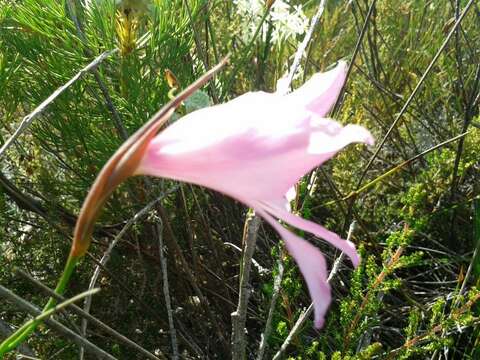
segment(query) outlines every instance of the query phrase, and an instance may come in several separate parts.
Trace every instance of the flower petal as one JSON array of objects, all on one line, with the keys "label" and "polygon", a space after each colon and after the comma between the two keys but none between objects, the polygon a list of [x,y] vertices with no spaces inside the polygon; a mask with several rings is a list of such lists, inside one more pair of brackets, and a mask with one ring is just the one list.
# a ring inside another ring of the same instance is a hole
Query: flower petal
[{"label": "flower petal", "polygon": [[283,207],[279,206],[272,202],[263,202],[261,203],[268,212],[289,224],[300,229],[311,233],[325,240],[345,253],[351,260],[353,265],[357,267],[360,261],[360,258],[353,243],[349,241],[341,239],[337,234],[328,230],[320,225],[297,216],[283,209]]},{"label": "flower petal", "polygon": [[286,97],[298,105],[306,108],[310,111],[321,117],[324,117],[335,103],[345,82],[347,69],[347,63],[341,60],[336,67],[328,72],[315,74],[302,86],[288,95]]},{"label": "flower petal", "polygon": [[[357,125],[342,126],[333,120],[320,118],[311,114],[302,121],[295,121],[288,126],[289,120],[281,118],[278,126],[267,117],[252,121],[254,114],[242,116],[244,107],[234,106],[231,111],[240,118],[219,120],[224,115],[222,107],[214,107],[207,113],[195,112],[178,121],[156,136],[149,145],[136,173],[145,174],[185,181],[212,188],[236,198],[240,197],[257,200],[274,199],[282,197],[301,177],[335,155],[335,153],[352,141],[362,141],[370,143],[374,140],[368,131]],[[205,120],[201,120],[195,113],[200,113]],[[270,100],[264,94],[259,96]],[[257,97],[254,93],[249,97]]]},{"label": "flower petal", "polygon": [[[317,154],[321,155],[328,154],[328,159],[344,147],[352,143],[364,143],[369,145],[373,145],[374,141],[373,137],[370,132],[360,125],[349,124],[343,127],[337,122],[328,118],[313,117],[311,121],[312,126],[315,130],[311,132],[307,153],[312,154]],[[325,162],[325,157],[321,159]]]},{"label": "flower petal", "polygon": [[296,261],[305,280],[314,305],[314,324],[316,328],[321,328],[324,324],[324,317],[327,311],[331,301],[331,294],[330,287],[327,281],[327,271],[326,262],[323,255],[318,248],[292,233],[279,224],[274,218],[261,208],[257,207],[254,210],[262,217],[278,232],[285,242],[287,249],[291,255]]}]

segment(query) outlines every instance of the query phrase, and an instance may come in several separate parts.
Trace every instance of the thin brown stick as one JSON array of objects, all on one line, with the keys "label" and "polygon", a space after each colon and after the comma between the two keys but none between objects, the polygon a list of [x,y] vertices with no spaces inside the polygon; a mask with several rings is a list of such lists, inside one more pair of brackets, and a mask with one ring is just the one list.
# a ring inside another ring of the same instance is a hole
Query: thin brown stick
[{"label": "thin brown stick", "polygon": [[172,350],[173,354],[171,359],[176,360],[179,358],[179,354],[177,338],[176,331],[173,318],[173,312],[171,302],[170,294],[168,277],[167,260],[165,256],[164,248],[163,235],[163,224],[158,216],[157,218],[158,220],[156,224],[157,229],[157,233],[159,244],[159,254],[161,263],[163,286],[163,290],[167,312],[170,334]]},{"label": "thin brown stick", "polygon": [[240,271],[239,298],[238,305],[236,311],[231,314],[232,322],[232,360],[241,360],[245,359],[246,351],[245,328],[247,307],[250,293],[249,282],[252,259],[256,244],[257,236],[261,221],[259,217],[250,212],[245,223],[243,239],[244,248]]},{"label": "thin brown stick", "polygon": [[284,269],[283,262],[280,257],[277,262],[278,266],[278,272],[274,280],[274,287],[268,315],[266,323],[264,332],[262,333],[259,348],[256,359],[258,360],[262,360],[266,349],[268,344],[268,339],[271,333],[272,327],[272,322],[275,309],[278,297],[280,293],[282,278],[283,280]]}]

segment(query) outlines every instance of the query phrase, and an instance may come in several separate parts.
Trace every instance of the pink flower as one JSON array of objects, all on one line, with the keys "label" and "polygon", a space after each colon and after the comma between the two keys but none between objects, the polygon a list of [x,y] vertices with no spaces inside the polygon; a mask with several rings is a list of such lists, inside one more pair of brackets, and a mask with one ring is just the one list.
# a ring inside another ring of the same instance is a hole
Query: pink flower
[{"label": "pink flower", "polygon": [[[315,309],[315,327],[322,327],[331,298],[325,259],[317,248],[283,227],[277,220],[281,220],[286,223],[322,238],[348,255],[355,267],[359,262],[359,257],[352,243],[344,240],[334,233],[317,224],[290,213],[287,193],[300,178],[332,157],[338,151],[352,142],[374,143],[371,134],[361,126],[353,125],[342,126],[333,120],[324,118],[338,97],[345,80],[346,64],[342,62],[330,72],[316,74],[300,88],[288,95],[260,92],[247,93],[229,102],[190,113],[169,126],[154,137],[159,125],[151,122],[142,128],[118,150],[100,174],[85,203],[77,226],[72,256],[78,256],[88,247],[92,224],[108,194],[128,175],[150,175],[178,180],[205,186],[228,195],[251,207],[273,227],[285,241],[286,247],[297,263],[306,281]],[[170,109],[164,111],[163,118],[168,117],[174,112]]]},{"label": "pink flower", "polygon": [[354,245],[319,225],[292,214],[288,211],[289,205],[286,194],[301,177],[330,158],[343,147],[353,142],[363,142],[371,144],[373,140],[369,132],[362,127],[355,125],[342,126],[334,121],[324,118],[336,100],[345,80],[346,64],[342,62],[334,69],[325,73],[315,75],[299,89],[286,96],[262,92],[247,93],[227,103],[199,110],[187,115],[162,131],[148,144],[146,151],[135,173],[174,179],[201,185],[224,193],[251,207],[278,231],[285,242],[288,250],[295,259],[307,283],[315,308],[315,326],[322,327],[324,315],[330,302],[330,289],[326,281],[327,271],[324,257],[318,249],[281,226],[275,218],[324,239],[348,255],[355,267],[360,261]]}]

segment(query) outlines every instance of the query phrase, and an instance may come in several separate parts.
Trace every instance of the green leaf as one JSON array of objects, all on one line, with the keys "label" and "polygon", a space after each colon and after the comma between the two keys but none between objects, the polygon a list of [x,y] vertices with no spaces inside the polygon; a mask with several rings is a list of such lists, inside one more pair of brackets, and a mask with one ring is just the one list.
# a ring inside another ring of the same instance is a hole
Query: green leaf
[{"label": "green leaf", "polygon": [[212,102],[210,98],[206,92],[199,90],[194,93],[186,100],[185,101],[185,108],[187,113],[189,113],[212,105]]}]

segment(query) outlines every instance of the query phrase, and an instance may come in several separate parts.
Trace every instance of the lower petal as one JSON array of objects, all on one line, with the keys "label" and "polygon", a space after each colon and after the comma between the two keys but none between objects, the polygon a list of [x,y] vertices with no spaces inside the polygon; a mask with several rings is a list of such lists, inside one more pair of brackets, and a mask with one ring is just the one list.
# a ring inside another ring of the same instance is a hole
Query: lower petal
[{"label": "lower petal", "polygon": [[324,317],[327,311],[331,301],[331,293],[329,284],[327,282],[327,269],[326,262],[323,255],[319,249],[286,229],[280,224],[270,215],[263,209],[256,207],[255,211],[263,218],[278,232],[285,242],[287,249],[297,263],[304,278],[307,284],[308,289],[314,305],[314,324],[316,328],[321,328],[324,323]]},{"label": "lower petal", "polygon": [[322,226],[313,222],[306,220],[287,211],[273,203],[269,202],[262,202],[262,204],[269,213],[291,225],[300,229],[311,233],[325,240],[346,254],[351,260],[353,265],[357,267],[360,261],[360,258],[353,243],[342,239],[335,233],[328,230]]}]

